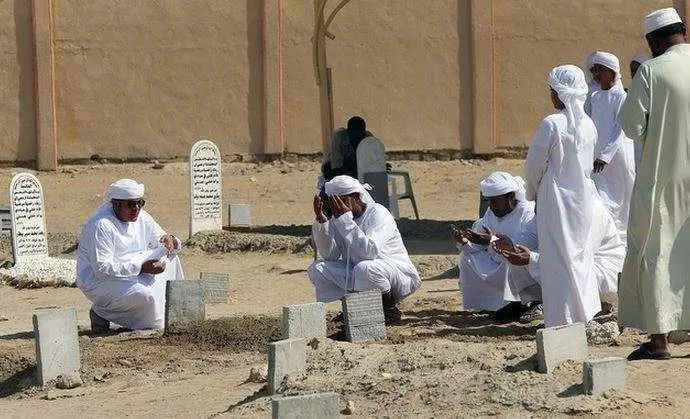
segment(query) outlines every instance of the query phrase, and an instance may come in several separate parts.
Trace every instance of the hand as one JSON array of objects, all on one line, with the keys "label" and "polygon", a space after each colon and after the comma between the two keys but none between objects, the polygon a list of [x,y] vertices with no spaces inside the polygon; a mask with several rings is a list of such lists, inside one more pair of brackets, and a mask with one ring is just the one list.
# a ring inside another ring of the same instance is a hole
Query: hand
[{"label": "hand", "polygon": [[607,164],[607,163],[600,159],[596,159],[594,162],[593,167],[593,171],[594,173],[598,173],[603,171]]},{"label": "hand", "polygon": [[172,235],[163,235],[160,239],[159,241],[165,246],[168,251],[169,252],[170,252],[177,248],[177,242]]},{"label": "hand", "polygon": [[146,273],[156,275],[162,273],[165,269],[165,264],[160,262],[156,260],[146,260],[142,265],[140,273]]},{"label": "hand", "polygon": [[346,213],[351,211],[351,208],[338,196],[334,195],[329,197],[332,213],[334,218],[338,218],[342,215]]},{"label": "hand", "polygon": [[514,243],[507,235],[497,234],[498,239],[492,243],[492,247],[495,252],[500,254],[503,251],[513,252],[517,250]]},{"label": "hand", "polygon": [[451,235],[456,242],[463,246],[468,244],[469,242],[464,236],[462,230],[458,229],[455,225],[451,225]]},{"label": "hand", "polygon": [[490,243],[492,235],[490,230],[484,226],[483,229],[485,233],[478,233],[470,229],[463,230],[463,236],[470,242],[474,244],[488,246]]},{"label": "hand", "polygon": [[314,197],[313,204],[313,208],[316,220],[321,224],[325,223],[328,219],[325,215],[323,211],[323,203],[319,195],[315,195]]},{"label": "hand", "polygon": [[507,261],[513,265],[521,266],[525,266],[529,264],[531,257],[531,251],[526,247],[522,245],[516,245],[515,251],[510,251],[504,250],[499,252]]}]

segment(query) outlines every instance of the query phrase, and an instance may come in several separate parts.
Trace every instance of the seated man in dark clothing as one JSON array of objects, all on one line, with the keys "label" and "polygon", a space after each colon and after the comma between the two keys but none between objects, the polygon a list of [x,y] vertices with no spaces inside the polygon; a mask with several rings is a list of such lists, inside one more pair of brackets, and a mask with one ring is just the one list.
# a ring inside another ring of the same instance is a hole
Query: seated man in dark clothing
[{"label": "seated man in dark clothing", "polygon": [[324,163],[322,167],[322,171],[325,181],[329,181],[334,177],[338,175],[346,175],[357,178],[356,148],[363,139],[373,135],[366,128],[366,123],[364,119],[358,116],[354,116],[348,120],[346,129],[340,128],[335,132],[332,140],[330,154],[324,155]]}]

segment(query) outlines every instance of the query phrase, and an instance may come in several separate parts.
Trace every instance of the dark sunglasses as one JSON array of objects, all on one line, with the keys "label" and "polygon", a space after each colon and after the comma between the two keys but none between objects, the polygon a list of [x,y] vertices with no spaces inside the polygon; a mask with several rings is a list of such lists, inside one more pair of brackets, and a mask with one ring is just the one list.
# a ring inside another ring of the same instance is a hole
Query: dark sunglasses
[{"label": "dark sunglasses", "polygon": [[117,201],[118,203],[122,205],[126,205],[130,210],[137,210],[145,206],[145,202],[144,198],[139,200],[125,200]]}]

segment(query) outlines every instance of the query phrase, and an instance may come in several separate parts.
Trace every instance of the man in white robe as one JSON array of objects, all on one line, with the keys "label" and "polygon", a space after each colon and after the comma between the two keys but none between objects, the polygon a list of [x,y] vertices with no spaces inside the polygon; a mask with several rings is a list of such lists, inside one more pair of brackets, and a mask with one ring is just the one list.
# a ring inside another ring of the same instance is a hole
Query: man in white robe
[{"label": "man in white robe", "polygon": [[490,243],[500,235],[507,236],[515,242],[523,244],[533,251],[537,248],[537,238],[534,202],[525,200],[524,180],[505,172],[493,172],[480,183],[481,194],[489,200],[489,207],[482,218],[476,221],[471,230],[462,230],[454,229],[453,236],[461,252],[458,261],[458,265],[460,273],[459,286],[462,291],[464,309],[496,312],[497,320],[517,320],[529,307],[521,303],[541,302],[541,290],[539,285],[532,277],[526,268],[512,265],[494,251]]},{"label": "man in white robe", "polygon": [[690,184],[690,47],[686,39],[686,28],[674,8],[666,8],[652,13],[645,18],[646,37],[654,57],[640,66],[619,116],[619,121],[627,136],[643,145],[642,160],[633,193],[628,232],[628,251],[620,283],[619,296],[619,321],[621,325],[646,330],[652,339],[630,354],[629,359],[668,359],[667,334],[672,331],[690,329]]},{"label": "man in white robe", "polygon": [[104,332],[110,329],[110,321],[132,330],[164,328],[166,281],[183,279],[183,272],[177,254],[182,247],[179,239],[166,233],[143,208],[145,187],[132,179],[122,179],[110,185],[103,203],[90,217],[84,226],[79,240],[76,284],[93,304],[90,312],[92,332]]},{"label": "man in white robe", "polygon": [[599,287],[594,268],[594,256],[597,249],[589,244],[592,227],[597,216],[595,202],[599,198],[594,183],[590,177],[593,165],[594,148],[597,136],[596,129],[591,119],[585,114],[584,105],[588,90],[584,74],[578,67],[571,65],[555,67],[549,75],[548,82],[551,89],[551,100],[558,112],[548,116],[542,121],[530,146],[525,164],[527,188],[527,199],[536,200],[536,214],[538,230],[538,240],[541,257],[539,267],[542,289],[545,325],[549,327],[578,322],[588,322],[600,310]]},{"label": "man in white robe", "polygon": [[592,177],[602,200],[612,215],[625,243],[630,202],[635,176],[634,149],[632,141],[626,137],[618,122],[618,113],[626,96],[621,80],[619,59],[612,53],[597,51],[592,58],[592,66],[590,70],[594,79],[599,84],[600,89],[591,95],[589,115],[595,124],[598,136],[594,151],[593,173]]},{"label": "man in white robe", "polygon": [[[631,80],[635,77],[640,66],[645,62],[652,58],[645,54],[638,54],[631,60],[630,64],[630,68]],[[637,141],[633,141],[634,146],[635,162],[636,173],[640,167],[642,155],[642,144]],[[627,94],[627,88],[626,91]]]},{"label": "man in white robe", "polygon": [[320,302],[331,302],[342,298],[346,293],[377,289],[381,291],[383,296],[384,312],[388,323],[400,320],[400,312],[395,305],[417,290],[421,285],[420,277],[409,257],[394,219],[387,209],[379,204],[375,203],[365,188],[357,179],[344,175],[340,175],[325,183],[325,193],[329,198],[332,215],[328,218],[323,212],[323,202],[319,196],[314,196],[314,210],[316,218],[312,230],[313,238],[319,254],[324,259],[313,262],[308,269],[308,275],[315,288],[316,300]]}]

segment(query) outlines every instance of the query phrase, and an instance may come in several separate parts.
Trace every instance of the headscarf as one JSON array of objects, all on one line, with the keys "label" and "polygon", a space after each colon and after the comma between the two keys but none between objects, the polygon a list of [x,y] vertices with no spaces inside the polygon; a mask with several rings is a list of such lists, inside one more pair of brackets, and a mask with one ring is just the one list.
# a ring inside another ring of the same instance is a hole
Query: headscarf
[{"label": "headscarf", "polygon": [[631,62],[636,62],[640,64],[642,64],[652,58],[648,55],[643,53],[642,54],[638,54],[632,58]]},{"label": "headscarf", "polygon": [[112,207],[111,200],[115,199],[120,200],[135,200],[140,199],[144,196],[145,190],[145,186],[131,179],[121,179],[109,185],[109,186],[100,205],[93,211],[89,218],[90,219],[97,215],[102,211],[111,209]]},{"label": "headscarf", "polygon": [[592,57],[592,65],[598,64],[603,66],[615,72],[615,77],[614,84],[622,87],[621,75],[620,68],[620,61],[614,54],[607,52],[600,51],[596,51]]},{"label": "headscarf", "polygon": [[514,176],[506,172],[497,171],[492,173],[480,182],[480,189],[482,194],[485,198],[489,198],[503,195],[514,192],[518,201],[523,202],[526,200],[525,195],[525,181],[519,176]]},{"label": "headscarf", "polygon": [[329,196],[342,196],[354,193],[359,193],[362,201],[367,204],[370,204],[375,202],[367,190],[371,190],[373,188],[368,184],[362,184],[355,178],[345,175],[334,176],[333,179],[325,183],[325,193]]},{"label": "headscarf", "polygon": [[580,128],[583,119],[586,115],[584,109],[584,103],[587,97],[588,90],[584,74],[579,67],[572,65],[563,65],[554,68],[549,74],[548,79],[549,86],[556,91],[559,98],[565,105],[565,110],[568,126],[568,132],[572,133],[574,137],[574,142],[577,150],[580,150],[582,146],[582,138]]},{"label": "headscarf", "polygon": [[593,65],[593,58],[597,51],[594,51],[589,53],[586,57],[585,73],[585,77],[588,88],[588,93],[591,94],[596,91],[600,90],[600,86],[597,82],[593,80],[593,76],[590,70]]},{"label": "headscarf", "polygon": [[646,35],[659,29],[676,23],[681,23],[682,21],[678,13],[674,7],[670,7],[657,10],[647,15],[644,21],[645,35]]}]

